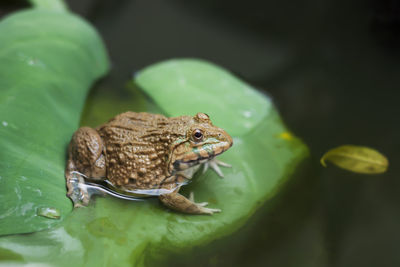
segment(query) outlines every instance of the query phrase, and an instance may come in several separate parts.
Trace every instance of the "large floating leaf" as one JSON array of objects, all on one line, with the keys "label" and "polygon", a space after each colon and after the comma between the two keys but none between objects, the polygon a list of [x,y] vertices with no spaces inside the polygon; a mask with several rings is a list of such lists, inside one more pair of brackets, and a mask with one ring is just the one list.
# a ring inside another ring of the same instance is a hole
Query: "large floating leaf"
[{"label": "large floating leaf", "polygon": [[185,60],[170,60],[152,66],[143,70],[136,78],[137,83],[144,88],[154,101],[158,104],[171,116],[179,116],[183,114],[201,112],[206,112],[212,119],[215,124],[229,130],[230,133],[235,136],[242,135],[251,130],[266,117],[272,108],[271,103],[266,97],[254,89],[249,85],[218,66],[199,60],[183,59]]},{"label": "large floating leaf", "polygon": [[104,74],[108,66],[105,50],[97,33],[85,22],[59,8],[53,11],[41,9],[19,12],[0,21],[0,204],[0,234],[31,232],[50,227],[60,221],[36,215],[37,212],[46,208],[52,208],[61,213],[61,220],[72,210],[71,202],[66,196],[64,172],[66,148],[71,135],[78,125],[79,118],[87,91],[95,79]]},{"label": "large floating leaf", "polygon": [[[245,222],[262,203],[273,196],[277,190],[292,174],[299,163],[307,154],[307,150],[300,140],[290,134],[284,126],[269,99],[258,93],[227,72],[209,63],[195,60],[175,60],[150,67],[137,75],[136,81],[147,94],[157,98],[157,92],[163,91],[168,104],[161,104],[161,108],[171,115],[183,104],[182,95],[195,95],[197,96],[184,98],[185,109],[180,112],[186,114],[194,114],[200,110],[209,113],[216,125],[224,127],[229,133],[234,133],[234,146],[221,156],[222,160],[233,165],[232,169],[223,169],[226,178],[222,179],[210,170],[204,175],[197,175],[194,182],[184,188],[183,194],[193,191],[197,202],[208,201],[211,208],[221,208],[223,212],[209,216],[187,215],[170,211],[156,201],[132,202],[108,198],[98,198],[90,207],[74,211],[62,226],[48,231],[36,233],[28,237],[20,236],[13,236],[0,239],[0,247],[6,250],[2,253],[9,258],[17,258],[29,261],[80,266],[106,266],[110,265],[127,266],[143,266],[151,259],[160,257],[172,251],[181,252],[197,245],[202,245],[233,232]],[[100,113],[104,120],[123,110],[116,104],[121,103],[125,108],[137,111],[143,111],[143,97],[133,99],[130,106],[126,94],[122,100],[116,99],[115,108],[108,110],[103,97],[94,100],[87,110],[86,117],[97,118]],[[258,123],[252,121],[248,124],[230,123],[236,119],[236,110],[251,110],[263,110],[263,115],[258,119]],[[225,88],[220,92],[216,86],[212,95],[202,93],[202,86],[220,84],[222,80],[226,82],[226,88],[231,88],[230,93],[226,95]],[[225,98],[237,99],[237,95],[247,95],[248,99],[234,105]],[[180,76],[164,75],[164,71],[171,73],[184,69],[187,65],[191,71],[182,71]],[[184,79],[187,86],[176,90],[176,79]],[[200,88],[196,82],[203,74],[207,74]],[[211,70],[218,70],[218,75],[210,75]],[[208,101],[211,96],[220,101]],[[113,97],[106,96],[107,101],[113,101]],[[35,249],[40,251],[41,255],[35,254]]]}]

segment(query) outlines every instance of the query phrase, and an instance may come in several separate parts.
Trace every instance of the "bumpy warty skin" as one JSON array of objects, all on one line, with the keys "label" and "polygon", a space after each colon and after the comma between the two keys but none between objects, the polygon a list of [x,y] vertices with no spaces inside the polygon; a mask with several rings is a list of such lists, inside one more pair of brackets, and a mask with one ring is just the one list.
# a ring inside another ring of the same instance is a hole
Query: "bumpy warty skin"
[{"label": "bumpy warty skin", "polygon": [[190,116],[184,116],[173,118],[168,118],[162,115],[145,113],[126,112],[115,117],[104,125],[96,128],[104,142],[106,159],[107,178],[111,183],[117,186],[122,186],[134,189],[144,189],[155,188],[162,183],[165,178],[170,175],[167,170],[171,144],[176,140],[186,136],[187,125],[194,118]]},{"label": "bumpy warty skin", "polygon": [[212,214],[221,210],[204,207],[206,203],[198,204],[178,193],[180,187],[190,180],[203,163],[207,163],[221,176],[221,172],[218,167],[228,165],[213,159],[214,157],[222,153],[231,147],[233,143],[232,139],[224,130],[213,125],[207,114],[198,113],[194,116],[184,116],[168,118],[162,115],[145,113],[126,112],[116,116],[106,123],[94,129],[87,127],[81,127],[74,134],[69,145],[66,172],[67,195],[72,199],[75,207],[88,205],[90,198],[88,190],[83,186],[84,180],[97,181],[105,180],[109,187],[121,192],[137,194],[144,196],[157,195],[162,203],[171,209],[190,214]]}]

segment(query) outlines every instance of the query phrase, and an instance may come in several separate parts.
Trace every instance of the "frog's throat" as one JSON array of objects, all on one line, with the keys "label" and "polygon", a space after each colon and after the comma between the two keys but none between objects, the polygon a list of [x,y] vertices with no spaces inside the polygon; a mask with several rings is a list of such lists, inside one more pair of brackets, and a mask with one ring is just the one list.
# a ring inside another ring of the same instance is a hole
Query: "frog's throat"
[{"label": "frog's throat", "polygon": [[176,156],[173,152],[179,145],[183,143],[188,141],[188,139],[186,138],[179,138],[171,144],[169,152],[169,156],[167,160],[167,162],[166,175],[168,176],[172,175],[172,174],[174,170],[174,163],[176,160]]},{"label": "frog's throat", "polygon": [[177,154],[173,152],[177,147],[183,143],[187,142],[187,139],[182,138],[174,142],[170,148],[170,156],[168,160],[167,176],[172,175],[173,172],[187,169],[196,165],[204,163],[210,160],[229,149],[232,146],[233,142],[229,142],[229,138],[226,142],[224,141],[220,141],[216,139],[212,138],[207,139],[207,142],[200,145],[189,148],[186,152],[177,156]]},{"label": "frog's throat", "polygon": [[210,157],[212,158],[207,158],[195,160],[191,160],[191,161],[184,162],[180,160],[178,160],[173,163],[174,171],[180,171],[188,169],[197,165],[205,163],[208,161],[212,160],[215,157]]},{"label": "frog's throat", "polygon": [[191,151],[186,153],[183,158],[173,161],[173,170],[176,171],[185,170],[194,166],[205,163],[211,160],[215,157],[221,154],[230,148],[232,144],[227,142],[221,142],[217,144],[204,144],[197,147],[193,147]]}]

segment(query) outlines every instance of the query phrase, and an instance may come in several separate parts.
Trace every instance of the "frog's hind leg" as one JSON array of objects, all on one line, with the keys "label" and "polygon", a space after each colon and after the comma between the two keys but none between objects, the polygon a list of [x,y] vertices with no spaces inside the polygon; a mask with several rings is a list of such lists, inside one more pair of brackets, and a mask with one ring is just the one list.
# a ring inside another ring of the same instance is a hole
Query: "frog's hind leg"
[{"label": "frog's hind leg", "polygon": [[193,199],[193,195],[191,195],[190,199],[189,199],[178,193],[179,189],[179,188],[172,193],[160,195],[159,198],[163,204],[171,209],[181,212],[191,214],[207,214],[211,215],[214,213],[221,212],[221,210],[219,209],[206,208],[207,202],[197,203],[195,203]]},{"label": "frog's hind leg", "polygon": [[77,207],[86,206],[89,204],[90,196],[85,186],[84,178],[83,174],[79,173],[76,169],[72,161],[68,159],[67,167],[65,173],[66,182],[67,188],[67,196],[73,201],[74,207]]},{"label": "frog's hind leg", "polygon": [[96,179],[101,179],[106,175],[105,159],[103,152],[103,143],[101,138],[97,132],[93,129],[88,127],[82,127],[75,132],[71,140],[68,150],[68,160],[65,172],[66,183],[68,191],[67,194],[74,203],[74,207],[86,206],[89,202],[90,196],[85,185],[85,178]]}]

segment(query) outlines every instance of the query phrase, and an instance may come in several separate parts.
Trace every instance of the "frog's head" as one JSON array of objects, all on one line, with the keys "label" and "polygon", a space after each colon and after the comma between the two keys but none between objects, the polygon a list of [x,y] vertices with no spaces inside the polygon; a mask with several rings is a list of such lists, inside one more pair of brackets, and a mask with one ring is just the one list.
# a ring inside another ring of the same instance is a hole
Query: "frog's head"
[{"label": "frog's head", "polygon": [[175,171],[183,170],[188,168],[208,161],[227,150],[233,145],[233,141],[230,135],[222,129],[213,125],[208,115],[204,113],[197,113],[189,122],[185,137],[177,142],[172,150],[172,154],[170,158],[170,171],[174,170]]}]

